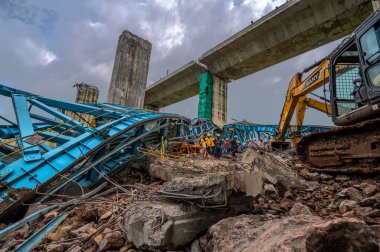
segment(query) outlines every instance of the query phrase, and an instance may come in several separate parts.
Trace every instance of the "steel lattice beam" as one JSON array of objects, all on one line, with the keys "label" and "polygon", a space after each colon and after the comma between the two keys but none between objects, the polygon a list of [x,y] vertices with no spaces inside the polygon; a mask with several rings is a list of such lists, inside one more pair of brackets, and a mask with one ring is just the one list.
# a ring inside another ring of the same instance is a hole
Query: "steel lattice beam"
[{"label": "steel lattice beam", "polygon": [[[138,147],[141,142],[148,141],[155,144],[160,143],[161,135],[167,137],[169,125],[177,128],[175,137],[185,139],[190,135],[190,121],[186,118],[177,115],[160,113],[107,104],[78,104],[55,100],[8,87],[0,85],[0,95],[12,98],[17,119],[17,124],[10,123],[0,126],[0,136],[2,141],[0,151],[0,204],[5,200],[9,202],[8,206],[0,210],[0,217],[10,213],[12,208],[36,196],[35,190],[46,192],[58,192],[67,185],[69,181],[75,181],[84,187],[90,188],[101,181],[105,176],[116,172],[138,156]],[[94,117],[94,128],[90,127],[79,119],[75,120],[66,114],[65,111],[70,111],[74,113],[85,113]],[[35,106],[48,114],[41,115],[34,111]],[[17,147],[13,147],[15,142],[21,143]],[[33,136],[33,142],[27,140]],[[33,123],[32,118],[38,121]]]}]

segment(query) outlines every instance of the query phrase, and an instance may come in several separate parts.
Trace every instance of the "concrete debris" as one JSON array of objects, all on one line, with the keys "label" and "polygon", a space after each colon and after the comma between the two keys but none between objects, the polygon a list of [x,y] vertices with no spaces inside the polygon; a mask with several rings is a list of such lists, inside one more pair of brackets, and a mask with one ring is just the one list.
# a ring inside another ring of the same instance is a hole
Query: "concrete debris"
[{"label": "concrete debris", "polygon": [[361,201],[363,199],[363,195],[362,194],[359,190],[352,187],[350,187],[342,190],[338,193],[335,195],[342,198],[346,198],[347,197],[352,200],[357,201]]},{"label": "concrete debris", "polygon": [[341,182],[350,180],[350,177],[345,175],[337,175],[335,178],[335,180]]},{"label": "concrete debris", "polygon": [[320,175],[320,179],[323,181],[333,179],[333,176],[325,173],[321,173]]},{"label": "concrete debris", "polygon": [[256,151],[252,149],[248,149],[243,155],[241,162],[244,164],[251,164],[255,169],[260,171],[264,173],[265,179],[274,184],[280,183],[287,189],[302,187],[300,188],[305,188],[309,187],[305,180],[301,177],[292,169],[292,164],[294,167],[294,164],[290,163],[289,160],[285,159],[278,155],[275,155],[272,153]]},{"label": "concrete debris", "polygon": [[[362,177],[358,175],[348,176],[314,172],[310,172],[306,166],[299,166],[295,157],[282,153],[276,154],[248,149],[238,161],[204,159],[152,159],[144,172],[141,165],[132,165],[131,172],[115,174],[114,179],[103,191],[87,199],[82,199],[68,210],[70,214],[59,226],[49,233],[35,249],[37,251],[143,251],[171,251],[175,250],[196,252],[205,251],[330,251],[334,250],[347,251],[378,251],[380,224],[380,177]],[[49,211],[15,231],[0,240],[0,251],[11,251],[52,220],[62,215],[63,209],[57,208]],[[36,203],[30,210],[30,214],[48,206]],[[54,201],[49,204],[60,204],[62,201]]]},{"label": "concrete debris", "polygon": [[200,246],[199,240],[194,240],[196,241],[192,242],[190,249],[191,252],[201,252],[203,251],[201,247]]},{"label": "concrete debris", "polygon": [[341,218],[333,220],[324,220],[318,216],[304,215],[286,217],[279,219],[273,216],[267,215],[242,215],[225,219],[212,226],[207,233],[205,237],[206,242],[202,243],[202,249],[207,252],[216,251],[259,251],[263,252],[270,251],[357,251],[378,251],[379,247],[376,235],[366,223],[352,218]]},{"label": "concrete debris", "polygon": [[158,161],[150,165],[149,170],[149,174],[153,177],[168,181],[164,185],[164,190],[167,192],[181,192],[195,194],[200,194],[205,193],[213,187],[220,187],[224,190],[242,191],[248,195],[254,197],[262,193],[264,182],[263,172],[255,171],[252,166],[223,160],[196,160],[191,162],[179,162],[171,161],[162,163]]},{"label": "concrete debris", "polygon": [[373,206],[378,207],[380,203],[380,193],[377,193],[376,195],[369,197],[363,199],[360,203],[361,206]]},{"label": "concrete debris", "polygon": [[362,183],[360,186],[361,190],[362,188],[363,195],[367,197],[369,196],[373,196],[378,190],[377,185],[370,183]]},{"label": "concrete debris", "polygon": [[124,241],[122,235],[120,231],[110,231],[108,234],[107,232],[105,236],[98,244],[98,250],[101,251],[105,251],[113,249],[117,249],[121,248],[124,244]]},{"label": "concrete debris", "polygon": [[312,172],[314,173],[306,173],[305,177],[309,180],[314,181],[318,181],[320,178],[320,174],[316,172]]},{"label": "concrete debris", "polygon": [[264,188],[263,194],[266,195],[277,194],[277,191],[273,185],[274,184],[266,184],[265,183]]},{"label": "concrete debris", "polygon": [[310,211],[309,207],[308,207],[304,205],[299,203],[295,203],[289,212],[289,214],[293,216],[298,215],[312,215],[311,211]]},{"label": "concrete debris", "polygon": [[342,215],[343,214],[349,211],[354,209],[354,208],[357,204],[357,202],[353,200],[344,200],[340,203],[339,207],[339,211]]},{"label": "concrete debris", "polygon": [[[166,202],[155,203],[153,202],[145,202],[133,208],[126,213],[126,217],[123,224],[128,234],[128,239],[137,247],[141,249],[170,249],[176,249],[184,246],[190,243],[200,233],[207,230],[208,227],[227,217],[238,214],[232,210],[229,211],[225,209],[218,211],[207,211],[195,206],[178,204]],[[244,210],[249,211],[249,209]]]}]

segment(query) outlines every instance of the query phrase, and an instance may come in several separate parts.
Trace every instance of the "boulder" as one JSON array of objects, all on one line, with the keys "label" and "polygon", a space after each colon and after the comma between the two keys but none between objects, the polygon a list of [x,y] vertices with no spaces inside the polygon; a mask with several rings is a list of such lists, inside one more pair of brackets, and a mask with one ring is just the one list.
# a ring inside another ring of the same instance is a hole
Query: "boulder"
[{"label": "boulder", "polygon": [[220,251],[242,251],[279,252],[297,251],[302,252],[362,251],[379,252],[379,247],[375,234],[371,231],[370,227],[363,222],[353,218],[343,218],[332,220],[324,220],[317,216],[305,215],[294,216],[277,219],[272,216],[254,215],[242,215],[225,219],[212,226],[207,233],[205,237],[206,241],[201,243],[202,249],[207,252]]},{"label": "boulder", "polygon": [[380,193],[377,193],[376,195],[369,197],[363,199],[360,203],[361,206],[374,206],[376,204],[380,203]]},{"label": "boulder", "polygon": [[316,172],[312,172],[314,173],[306,173],[305,175],[306,179],[314,181],[318,181],[320,178],[320,174]]},{"label": "boulder", "polygon": [[105,234],[105,237],[99,242],[98,246],[98,250],[101,251],[106,251],[114,249],[118,249],[122,247],[124,244],[123,238],[121,232],[119,231],[115,231]]},{"label": "boulder", "polygon": [[75,238],[79,237],[84,238],[91,236],[90,235],[88,232],[89,230],[93,228],[93,223],[88,223],[75,230],[71,230],[70,232],[70,236]]},{"label": "boulder", "polygon": [[126,213],[126,217],[123,222],[128,235],[128,239],[139,249],[156,250],[171,250],[188,245],[200,233],[206,230],[212,225],[220,220],[238,214],[232,209],[225,208],[221,210],[215,209],[211,211],[204,210],[193,205],[176,204],[167,202],[144,202],[132,208]]},{"label": "boulder", "polygon": [[273,195],[277,194],[277,191],[273,185],[274,184],[264,184],[264,195]]},{"label": "boulder", "polygon": [[293,216],[298,215],[312,215],[311,211],[310,211],[309,207],[306,206],[299,203],[295,203],[291,209],[289,213],[289,214]]},{"label": "boulder", "polygon": [[341,182],[350,180],[350,177],[349,177],[345,175],[337,175],[335,178],[336,181]]},{"label": "boulder", "polygon": [[99,221],[106,220],[110,218],[112,216],[113,212],[114,211],[107,211],[107,212],[100,216]]},{"label": "boulder", "polygon": [[375,194],[377,191],[377,185],[370,183],[363,183],[359,186],[361,186],[363,194],[367,197],[375,195]]},{"label": "boulder", "polygon": [[361,201],[363,198],[363,196],[358,189],[356,189],[353,187],[349,187],[342,190],[338,193],[335,195],[342,198],[346,198],[347,197],[351,200],[357,201]]},{"label": "boulder", "polygon": [[47,235],[47,238],[52,241],[58,241],[65,237],[67,237],[66,236],[72,228],[72,226],[70,225],[64,225],[66,226],[60,225],[54,230]]},{"label": "boulder", "polygon": [[330,180],[334,178],[333,176],[325,173],[321,173],[320,175],[320,179],[323,181]]},{"label": "boulder", "polygon": [[342,215],[343,214],[349,211],[352,211],[357,204],[357,202],[352,200],[344,200],[340,203],[339,207],[339,211]]}]

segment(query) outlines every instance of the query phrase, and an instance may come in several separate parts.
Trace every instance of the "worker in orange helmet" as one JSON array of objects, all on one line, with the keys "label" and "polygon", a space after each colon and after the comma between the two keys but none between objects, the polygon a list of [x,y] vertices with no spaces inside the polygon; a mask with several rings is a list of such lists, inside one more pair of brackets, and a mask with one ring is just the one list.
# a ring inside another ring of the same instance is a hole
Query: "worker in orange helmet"
[{"label": "worker in orange helmet", "polygon": [[212,142],[211,141],[211,135],[212,134],[208,133],[205,139],[206,145],[206,156],[207,158],[210,154],[211,155]]},{"label": "worker in orange helmet", "polygon": [[201,145],[201,154],[203,158],[207,158],[207,150],[206,152],[207,146],[206,141],[204,137],[201,137],[200,143]]}]

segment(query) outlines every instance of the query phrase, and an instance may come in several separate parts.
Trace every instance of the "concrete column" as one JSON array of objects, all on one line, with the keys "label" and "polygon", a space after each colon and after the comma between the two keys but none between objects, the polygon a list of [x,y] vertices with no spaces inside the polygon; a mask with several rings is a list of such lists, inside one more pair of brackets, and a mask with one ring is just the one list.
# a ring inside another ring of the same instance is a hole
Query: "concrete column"
[{"label": "concrete column", "polygon": [[89,103],[93,104],[98,102],[99,92],[98,88],[94,86],[90,85],[87,84],[82,82],[83,83],[77,83],[73,86],[77,88],[77,93],[75,102],[78,103]]},{"label": "concrete column", "polygon": [[[77,87],[77,92],[76,96],[75,103],[85,103],[94,104],[98,102],[99,92],[98,88],[92,85],[88,85],[88,84],[81,82],[83,83],[75,83],[73,87]],[[94,116],[90,115],[91,114],[78,113],[74,113],[71,111],[65,111],[65,114],[76,120],[89,126],[95,126]]]},{"label": "concrete column", "polygon": [[212,105],[212,120],[217,126],[222,127],[226,124],[227,120],[227,90],[228,82],[216,76],[213,76]]},{"label": "concrete column", "polygon": [[111,81],[108,94],[107,103],[125,106],[129,106],[143,109],[145,92],[152,44],[148,41],[143,39],[133,34],[128,31],[124,31],[119,38]]}]

